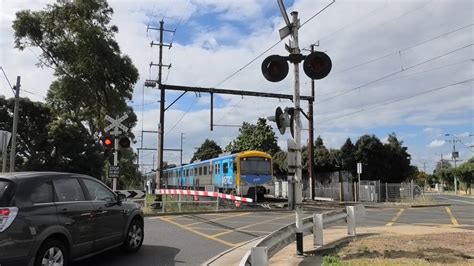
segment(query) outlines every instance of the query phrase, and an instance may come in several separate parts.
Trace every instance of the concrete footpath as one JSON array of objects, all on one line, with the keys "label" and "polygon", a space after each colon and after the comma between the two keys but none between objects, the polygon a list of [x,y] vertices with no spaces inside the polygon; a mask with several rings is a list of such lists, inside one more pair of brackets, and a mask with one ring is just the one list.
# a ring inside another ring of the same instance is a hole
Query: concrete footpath
[{"label": "concrete footpath", "polygon": [[[401,225],[396,226],[366,227],[357,227],[357,236],[372,235],[387,235],[388,238],[391,235],[412,235],[435,234],[461,232],[474,232],[471,230],[464,229],[461,227],[457,227],[442,225],[437,226]],[[322,257],[313,255],[319,250],[313,246],[313,234],[304,237],[303,241],[304,245],[303,249],[306,254],[302,256],[296,256],[296,244],[295,242],[282,249],[269,260],[269,265],[281,266],[296,265],[302,266],[311,265],[320,265],[322,261]],[[256,239],[236,248],[224,252],[203,264],[204,265],[211,265],[215,266],[220,265],[226,266],[235,265],[239,265],[241,258],[261,239]],[[347,226],[334,226],[324,230],[324,249],[332,248],[351,239],[347,234]]]}]

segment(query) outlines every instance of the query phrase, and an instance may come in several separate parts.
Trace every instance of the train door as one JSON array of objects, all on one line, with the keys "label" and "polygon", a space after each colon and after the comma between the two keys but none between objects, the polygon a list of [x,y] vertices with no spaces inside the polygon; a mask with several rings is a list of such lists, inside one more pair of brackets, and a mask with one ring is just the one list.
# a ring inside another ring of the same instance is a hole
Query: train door
[{"label": "train door", "polygon": [[223,178],[222,183],[224,188],[229,192],[235,189],[235,185],[236,185],[233,159],[232,158],[228,158],[223,160],[222,169]]},{"label": "train door", "polygon": [[221,168],[220,165],[221,161],[215,161],[213,165],[213,183],[217,185],[220,189],[222,186],[222,177],[220,169]]}]

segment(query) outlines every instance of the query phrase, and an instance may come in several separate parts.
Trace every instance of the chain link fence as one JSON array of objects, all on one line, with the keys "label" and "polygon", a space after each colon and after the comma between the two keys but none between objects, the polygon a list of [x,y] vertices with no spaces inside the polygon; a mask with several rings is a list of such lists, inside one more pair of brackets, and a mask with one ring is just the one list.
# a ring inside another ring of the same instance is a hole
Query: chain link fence
[{"label": "chain link fence", "polygon": [[[361,180],[359,185],[357,182],[353,182],[353,176],[348,172],[342,171],[340,172],[335,172],[319,174],[316,176],[316,180],[325,180],[322,182],[316,182],[314,197],[329,198],[338,201],[350,201],[373,202],[397,202],[411,200],[422,193],[422,189],[411,182],[393,183],[382,182],[379,180]],[[309,181],[306,179],[303,184],[303,196],[306,198],[310,198],[310,190]]]}]

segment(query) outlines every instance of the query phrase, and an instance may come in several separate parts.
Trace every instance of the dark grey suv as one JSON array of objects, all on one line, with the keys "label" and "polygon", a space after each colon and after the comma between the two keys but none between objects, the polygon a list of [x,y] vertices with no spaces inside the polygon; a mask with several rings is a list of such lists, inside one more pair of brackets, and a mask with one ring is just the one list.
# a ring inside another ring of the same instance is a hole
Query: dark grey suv
[{"label": "dark grey suv", "polygon": [[70,260],[79,260],[115,247],[121,246],[125,251],[137,251],[141,246],[144,238],[143,221],[143,216],[137,204],[129,202],[122,202],[122,197],[116,194],[101,182],[94,178],[79,174],[48,172],[17,172],[13,173],[0,174],[0,265],[67,265]]}]

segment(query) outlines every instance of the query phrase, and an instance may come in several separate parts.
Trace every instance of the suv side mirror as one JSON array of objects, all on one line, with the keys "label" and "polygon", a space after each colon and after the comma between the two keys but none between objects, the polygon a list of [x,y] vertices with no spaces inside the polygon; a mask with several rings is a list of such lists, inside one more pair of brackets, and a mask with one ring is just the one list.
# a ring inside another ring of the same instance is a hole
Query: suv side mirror
[{"label": "suv side mirror", "polygon": [[117,193],[117,202],[120,203],[126,199],[126,196],[125,195],[121,193]]}]

